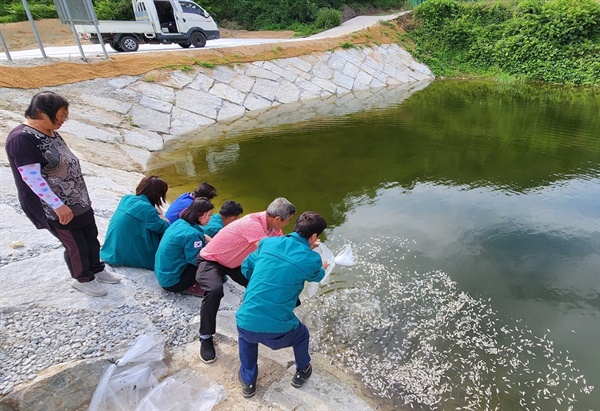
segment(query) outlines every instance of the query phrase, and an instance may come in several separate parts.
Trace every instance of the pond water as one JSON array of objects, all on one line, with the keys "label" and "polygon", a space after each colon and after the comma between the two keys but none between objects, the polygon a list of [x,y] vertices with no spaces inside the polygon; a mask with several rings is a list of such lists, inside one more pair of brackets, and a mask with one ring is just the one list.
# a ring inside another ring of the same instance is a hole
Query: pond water
[{"label": "pond water", "polygon": [[294,203],[300,212],[313,209],[324,215],[330,225],[322,238],[334,254],[350,243],[357,263],[352,267],[335,267],[328,283],[312,296],[304,295],[298,313],[311,330],[313,348],[356,373],[383,409],[464,409],[597,410],[600,406],[600,98],[598,92],[538,86],[503,85],[478,82],[436,81],[404,101],[373,110],[340,116],[325,116],[290,125],[241,133],[230,138],[199,141],[170,154],[152,171],[170,182],[170,200],[205,180],[218,187],[217,208],[227,199],[239,200],[248,212],[263,210],[274,197],[284,196]]}]

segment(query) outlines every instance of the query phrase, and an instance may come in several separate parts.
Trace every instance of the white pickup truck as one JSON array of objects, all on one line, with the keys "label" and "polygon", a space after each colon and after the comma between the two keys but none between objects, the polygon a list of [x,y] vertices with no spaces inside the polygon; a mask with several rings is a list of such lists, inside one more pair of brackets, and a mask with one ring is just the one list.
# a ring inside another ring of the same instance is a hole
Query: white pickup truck
[{"label": "white pickup truck", "polygon": [[[220,33],[214,20],[202,7],[190,0],[132,0],[136,21],[117,21],[99,20],[98,28],[104,42],[109,44],[114,50],[121,52],[132,52],[137,51],[140,43],[167,44],[178,43],[182,48],[195,47],[204,47],[207,40],[220,39]],[[75,24],[75,28],[81,37],[89,40],[93,43],[100,43],[95,25]]]}]

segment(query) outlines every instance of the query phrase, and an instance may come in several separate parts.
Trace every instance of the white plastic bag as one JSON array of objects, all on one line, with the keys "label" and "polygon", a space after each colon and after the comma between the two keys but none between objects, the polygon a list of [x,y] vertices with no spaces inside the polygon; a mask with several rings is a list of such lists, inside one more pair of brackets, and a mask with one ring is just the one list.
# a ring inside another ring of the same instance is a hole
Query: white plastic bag
[{"label": "white plastic bag", "polygon": [[350,245],[346,244],[343,249],[339,252],[337,256],[334,258],[335,264],[342,266],[352,266],[356,264],[352,250]]},{"label": "white plastic bag", "polygon": [[325,271],[325,275],[323,279],[318,283],[309,281],[307,291],[309,297],[313,297],[316,293],[320,285],[322,286],[329,283],[330,279],[330,275],[335,266],[334,256],[331,251],[325,244],[321,243],[321,244],[312,250],[316,252],[320,255],[323,262],[328,262],[329,264]]},{"label": "white plastic bag", "polygon": [[322,281],[329,276],[335,266],[335,258],[333,254],[329,248],[325,244],[321,243],[321,244],[312,250],[316,252],[320,255],[323,262],[328,262],[329,266],[325,270],[325,277]]},{"label": "white plastic bag", "polygon": [[155,334],[149,335],[145,334],[136,338],[133,344],[123,357],[115,363],[119,366],[123,366],[129,363],[139,363],[155,361],[161,361],[164,357],[164,348],[165,338],[161,335]]},{"label": "white plastic bag", "polygon": [[212,381],[206,376],[198,374],[191,370],[186,369],[166,379],[145,396],[137,406],[136,411],[179,411],[184,410],[205,411],[209,411],[223,399],[227,396],[224,388]]},{"label": "white plastic bag", "polygon": [[128,411],[135,409],[137,405],[152,388],[159,384],[154,374],[156,364],[164,358],[164,336],[156,334],[139,336],[124,356],[115,363],[110,365],[103,375],[93,395],[87,411]]}]

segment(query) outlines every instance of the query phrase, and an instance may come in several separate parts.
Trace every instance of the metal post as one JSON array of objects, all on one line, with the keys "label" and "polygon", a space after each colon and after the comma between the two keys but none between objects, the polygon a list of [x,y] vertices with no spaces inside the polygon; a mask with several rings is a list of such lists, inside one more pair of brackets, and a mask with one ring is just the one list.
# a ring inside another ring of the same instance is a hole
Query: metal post
[{"label": "metal post", "polygon": [[27,0],[21,0],[31,25],[37,42],[41,52],[44,59],[48,58],[46,54],[37,30],[36,26],[35,26],[33,17],[28,6]]},{"label": "metal post", "polygon": [[2,35],[1,30],[0,32],[0,41],[2,45],[4,51],[7,57],[8,61],[12,61],[12,58],[9,51],[5,41]]},{"label": "metal post", "polygon": [[80,41],[79,36],[75,28],[71,15],[69,8],[66,3],[65,0],[59,0],[65,13],[70,26],[74,36],[81,55],[83,61],[87,63],[87,60]]},{"label": "metal post", "polygon": [[104,41],[101,35],[98,23],[98,21],[93,5],[92,6],[91,0],[84,0],[84,4],[88,12],[88,15],[91,17],[95,27],[97,35],[98,35],[99,43],[101,47],[106,60],[108,57],[105,46]]}]

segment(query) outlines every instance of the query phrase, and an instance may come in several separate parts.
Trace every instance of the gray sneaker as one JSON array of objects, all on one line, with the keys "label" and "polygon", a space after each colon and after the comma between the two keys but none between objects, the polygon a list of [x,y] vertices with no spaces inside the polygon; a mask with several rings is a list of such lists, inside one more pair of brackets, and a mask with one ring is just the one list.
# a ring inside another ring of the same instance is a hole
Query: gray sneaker
[{"label": "gray sneaker", "polygon": [[111,274],[104,270],[100,272],[95,274],[95,279],[99,282],[103,283],[116,284],[120,282],[121,278],[117,276]]},{"label": "gray sneaker", "polygon": [[82,292],[91,296],[98,297],[104,296],[108,293],[107,289],[103,286],[96,280],[91,281],[82,283],[75,280],[72,283],[72,287]]}]

